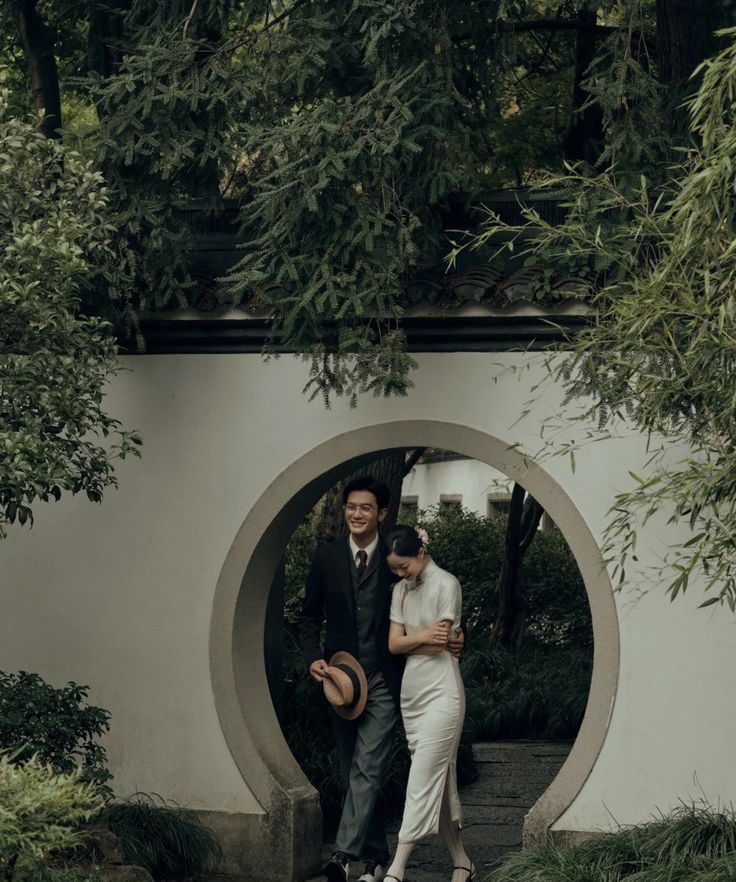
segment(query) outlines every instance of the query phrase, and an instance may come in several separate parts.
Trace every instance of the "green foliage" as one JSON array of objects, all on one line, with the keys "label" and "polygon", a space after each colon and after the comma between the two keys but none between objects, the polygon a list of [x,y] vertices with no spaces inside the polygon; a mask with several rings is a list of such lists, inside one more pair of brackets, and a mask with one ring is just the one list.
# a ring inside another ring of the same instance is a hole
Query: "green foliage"
[{"label": "green foliage", "polygon": [[233,109],[243,105],[242,82],[230,53],[213,49],[219,41],[225,41],[223,14],[217,3],[208,2],[187,28],[182,27],[191,4],[178,2],[155,5],[137,0],[121,19],[125,51],[108,77],[91,71],[86,82],[87,94],[97,108],[98,123],[79,137],[83,149],[91,155],[109,183],[111,208],[115,217],[114,254],[97,297],[103,303],[110,290],[122,287],[131,292],[131,308],[150,309],[185,308],[196,287],[187,265],[187,250],[192,248],[192,235],[182,224],[179,208],[184,199],[199,196],[215,201],[219,195],[218,183],[229,142],[225,134]]},{"label": "green foliage", "polygon": [[561,648],[545,645],[528,638],[517,653],[512,653],[498,646],[492,648],[478,647],[475,636],[471,633],[471,646],[462,656],[463,677],[466,684],[467,707],[465,728],[471,741],[515,739],[574,740],[580,727],[587,703],[592,669],[592,654],[590,649]]},{"label": "green foliage", "polygon": [[100,819],[121,840],[126,860],[148,870],[155,879],[181,879],[204,874],[213,870],[222,857],[221,847],[216,835],[199,821],[195,814],[186,811],[156,795],[139,793],[124,801],[107,804]]},{"label": "green foliage", "polygon": [[736,878],[736,816],[733,809],[716,810],[706,805],[683,805],[671,813],[644,824],[601,836],[574,848],[562,849],[550,844],[511,855],[491,877],[492,882],[625,882],[733,882]]},{"label": "green foliage", "polygon": [[16,874],[15,882],[105,882],[101,868],[93,865],[85,866],[76,866],[72,863],[68,865],[56,861],[47,865],[34,867],[31,873],[25,874],[21,872]]},{"label": "green foliage", "polygon": [[[706,603],[726,603],[736,610],[736,486],[735,413],[736,347],[734,335],[736,260],[733,232],[734,204],[732,169],[736,156],[733,92],[736,87],[736,28],[721,33],[731,44],[700,69],[701,85],[690,105],[693,146],[654,193],[644,176],[633,189],[628,172],[620,176],[615,166],[591,177],[576,172],[550,184],[570,188],[570,213],[564,226],[554,229],[531,216],[539,235],[531,248],[550,257],[565,251],[598,271],[599,287],[593,303],[593,322],[574,342],[569,356],[549,360],[549,377],[567,388],[566,420],[581,423],[582,443],[616,434],[626,420],[650,437],[650,454],[645,475],[632,475],[633,486],[617,496],[607,529],[607,550],[622,585],[637,567],[636,543],[640,525],[658,514],[678,529],[667,560],[675,574],[667,586],[672,599],[686,589],[692,576],[699,576],[714,595]],[[478,241],[480,245],[503,226],[493,223]],[[570,452],[579,441],[551,450]]]},{"label": "green foliage", "polygon": [[[233,287],[215,292],[222,302],[259,299],[272,313],[275,328],[311,361],[307,390],[328,402],[331,394],[404,394],[410,386],[411,360],[401,328],[401,296],[412,273],[441,256],[451,197],[489,186],[527,183],[542,168],[559,169],[573,109],[571,99],[577,36],[574,29],[514,32],[516,23],[549,17],[544,0],[459,0],[447,7],[425,0],[342,0],[327,4],[230,3],[225,0],[73,4],[66,0],[51,0],[38,8],[55,34],[66,134],[106,177],[114,220],[108,260],[89,299],[97,312],[107,313],[111,298],[135,334],[135,310],[182,308],[201,294],[186,262],[192,240],[176,208],[186,198],[203,197],[215,208],[221,195],[242,197],[243,257],[231,278]],[[0,11],[7,61],[0,68],[0,81],[10,88],[15,112],[28,112],[32,104],[11,17]],[[583,0],[563,12],[573,19],[593,6]],[[603,5],[616,18],[617,2]]]},{"label": "green foliage", "polygon": [[52,852],[73,847],[81,841],[80,823],[89,819],[101,806],[102,798],[94,784],[82,782],[79,773],[61,774],[35,757],[19,763],[12,754],[0,754],[0,866],[6,880],[37,880],[42,877],[41,865]]},{"label": "green foliage", "polygon": [[0,750],[12,751],[9,755],[14,762],[21,763],[36,755],[40,762],[49,764],[55,771],[69,775],[78,769],[81,781],[93,784],[104,794],[109,794],[109,789],[105,786],[112,776],[106,767],[106,752],[96,740],[108,731],[110,714],[104,709],[87,704],[88,687],[71,682],[57,690],[37,675],[25,672],[16,674],[0,672]]},{"label": "green foliage", "polygon": [[[503,565],[506,522],[504,517],[485,518],[461,507],[452,506],[440,511],[432,510],[418,514],[418,520],[427,531],[430,539],[429,550],[439,565],[456,575],[462,587],[464,615],[473,647],[480,646],[484,651],[498,612],[497,582]],[[553,647],[572,647],[590,650],[592,643],[591,621],[585,588],[576,563],[561,533],[555,530],[538,531],[523,560],[520,575],[526,607],[526,631],[537,643]]]},{"label": "green foliage", "polygon": [[605,42],[587,73],[585,84],[589,97],[588,104],[599,107],[603,116],[604,141],[597,165],[600,170],[616,165],[618,177],[637,182],[642,174],[650,178],[658,177],[672,158],[673,134],[668,116],[666,87],[658,80],[646,34],[654,32],[651,9],[639,0],[628,0],[622,4],[622,26],[617,28]]},{"label": "green foliage", "polygon": [[468,150],[467,99],[452,88],[453,59],[452,20],[436,3],[414,0],[388,4],[371,0],[344,0],[329,5],[303,5],[290,18],[288,28],[276,30],[253,44],[254,58],[266,92],[263,110],[245,126],[244,152],[259,158],[250,171],[242,222],[251,235],[232,278],[236,294],[258,289],[272,311],[276,327],[299,349],[312,355],[312,372],[307,388],[328,401],[331,390],[354,398],[358,393],[401,394],[408,388],[408,370],[413,364],[397,325],[402,282],[413,265],[436,254],[441,230],[439,209],[448,193],[473,187],[472,157]]},{"label": "green foliage", "polygon": [[438,511],[418,513],[418,519],[430,535],[430,552],[439,565],[456,575],[462,586],[464,615],[467,627],[468,644],[461,661],[467,696],[466,730],[473,741],[512,738],[566,739],[576,736],[587,702],[592,665],[592,626],[585,588],[576,563],[562,535],[556,530],[538,532],[523,559],[520,576],[525,605],[526,635],[519,653],[511,653],[500,647],[490,648],[491,634],[498,612],[497,584],[503,563],[506,519],[502,517],[486,518],[457,506]]},{"label": "green foliage", "polygon": [[104,387],[117,370],[115,341],[106,322],[80,311],[80,300],[110,256],[108,241],[111,234],[106,196],[101,177],[77,154],[35,132],[29,123],[5,117],[4,102],[0,100],[0,250],[3,254],[0,275],[0,539],[10,523],[32,524],[34,502],[60,498],[63,492],[84,492],[91,501],[100,501],[105,488],[116,484],[113,461],[134,452],[141,441],[103,410]]},{"label": "green foliage", "polygon": [[[97,314],[123,313],[125,330],[136,336],[136,310],[184,308],[202,292],[189,269],[187,253],[194,243],[177,210],[182,201],[199,196],[215,209],[223,195],[242,199],[242,258],[226,283],[208,294],[219,304],[254,302],[269,309],[276,331],[311,362],[306,390],[328,403],[331,395],[406,394],[413,365],[401,325],[404,291],[417,270],[436,263],[445,246],[444,231],[458,209],[488,186],[526,185],[562,168],[584,95],[604,116],[602,159],[630,177],[666,169],[671,143],[666,96],[648,50],[657,23],[652,0],[562,3],[553,14],[546,0],[462,0],[440,5],[429,0],[336,0],[330,3],[233,3],[226,0],[73,4],[70,0],[48,0],[37,7],[57,37],[56,50],[64,111],[64,132],[106,177],[111,221],[107,256],[85,296]],[[26,113],[32,103],[12,15],[4,6],[0,10],[0,83],[9,89],[14,113]],[[600,40],[606,27],[614,30],[580,86],[585,40]],[[547,297],[550,280],[543,273],[534,297]],[[599,253],[593,260],[596,269],[611,262]]]}]

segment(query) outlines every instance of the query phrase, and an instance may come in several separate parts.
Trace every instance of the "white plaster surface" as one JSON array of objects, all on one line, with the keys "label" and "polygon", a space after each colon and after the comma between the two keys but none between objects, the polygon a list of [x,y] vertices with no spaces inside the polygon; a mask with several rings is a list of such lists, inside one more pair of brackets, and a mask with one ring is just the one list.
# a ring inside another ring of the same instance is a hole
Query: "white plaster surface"
[{"label": "white plaster surface", "polygon": [[[180,355],[127,357],[128,370],[111,384],[109,410],[144,436],[143,460],[129,460],[118,467],[120,486],[99,507],[79,498],[39,507],[33,531],[14,529],[0,548],[2,611],[0,618],[0,669],[33,670],[59,685],[69,678],[92,685],[91,700],[112,710],[112,731],[106,743],[118,793],[149,790],[193,808],[254,813],[260,808],[231,760],[216,714],[208,665],[209,622],[214,589],[230,543],[256,500],[293,460],[341,432],[394,420],[433,419],[468,425],[536,453],[541,419],[560,410],[555,391],[547,390],[526,418],[516,423],[537,373],[511,373],[503,367],[539,358],[526,355],[436,354],[420,356],[415,388],[405,400],[364,399],[355,411],[339,400],[329,412],[302,395],[306,366],[291,356],[266,364],[256,355]],[[695,610],[702,597],[696,584],[673,605],[663,595],[660,583],[634,605],[631,595],[618,595],[621,633],[621,676],[608,737],[587,783],[554,827],[564,830],[592,830],[642,820],[691,796],[705,795],[713,802],[736,801],[736,764],[732,763],[736,708],[733,674],[736,656],[736,629],[729,613]],[[567,459],[549,460],[543,465],[576,503],[594,536],[600,536],[614,493],[629,484],[628,470],[640,471],[646,458],[644,440],[634,436],[582,448],[573,473]],[[639,537],[641,565],[655,563],[670,529],[652,520]]]},{"label": "white plaster surface", "polygon": [[460,496],[463,507],[484,517],[488,514],[488,498],[511,498],[512,483],[506,475],[485,463],[470,459],[418,463],[403,481],[402,496],[416,498],[419,510],[425,510],[439,505],[443,496]]}]

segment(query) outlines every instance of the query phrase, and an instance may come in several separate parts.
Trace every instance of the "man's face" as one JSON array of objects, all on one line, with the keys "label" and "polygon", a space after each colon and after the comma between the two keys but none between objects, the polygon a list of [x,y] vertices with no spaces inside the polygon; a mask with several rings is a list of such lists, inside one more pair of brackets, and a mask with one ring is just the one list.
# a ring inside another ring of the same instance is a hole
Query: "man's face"
[{"label": "man's face", "polygon": [[347,526],[356,543],[372,541],[377,532],[378,526],[385,517],[388,510],[384,508],[379,510],[376,498],[370,491],[360,491],[356,490],[349,494],[344,510],[344,514]]}]

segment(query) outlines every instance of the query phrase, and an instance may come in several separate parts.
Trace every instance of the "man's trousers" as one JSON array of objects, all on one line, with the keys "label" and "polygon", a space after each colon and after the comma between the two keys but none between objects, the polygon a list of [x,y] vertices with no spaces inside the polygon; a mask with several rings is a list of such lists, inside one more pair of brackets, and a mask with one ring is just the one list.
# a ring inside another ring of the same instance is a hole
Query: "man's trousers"
[{"label": "man's trousers", "polygon": [[348,721],[332,712],[333,726],[337,744],[341,783],[346,794],[335,844],[335,850],[343,852],[353,859],[376,860],[385,864],[390,856],[383,814],[376,807],[378,793],[385,778],[385,769],[398,717],[398,710],[380,671],[368,675],[368,694],[366,708],[356,721]]}]

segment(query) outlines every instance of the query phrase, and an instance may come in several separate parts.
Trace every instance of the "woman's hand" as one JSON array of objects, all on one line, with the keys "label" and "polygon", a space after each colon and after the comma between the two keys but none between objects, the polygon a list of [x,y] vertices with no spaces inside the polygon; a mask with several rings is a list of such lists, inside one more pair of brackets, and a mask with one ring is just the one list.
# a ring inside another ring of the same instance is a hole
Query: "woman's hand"
[{"label": "woman's hand", "polygon": [[449,636],[449,631],[450,623],[446,620],[440,620],[427,628],[425,632],[426,639],[422,642],[433,645],[446,646]]}]

